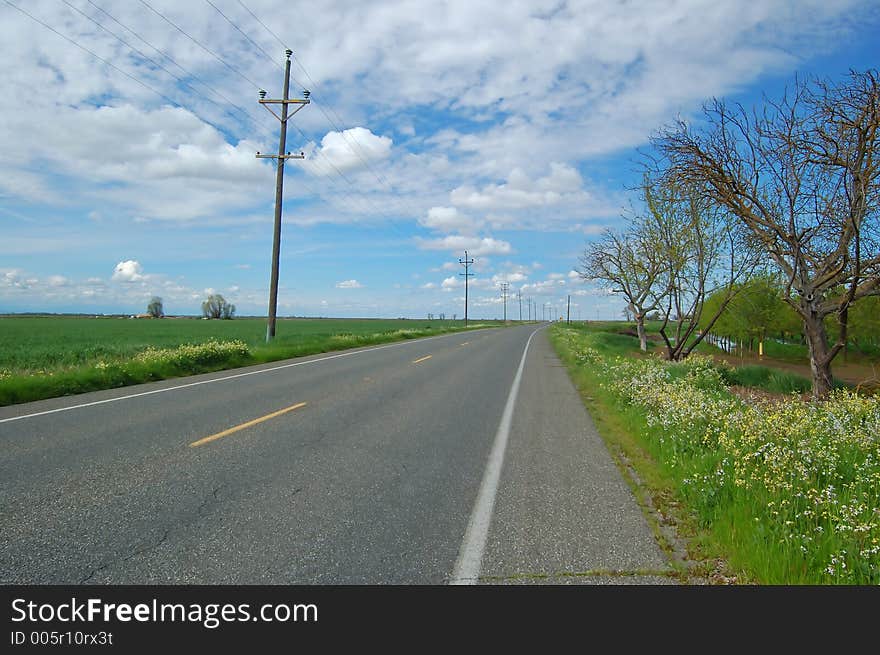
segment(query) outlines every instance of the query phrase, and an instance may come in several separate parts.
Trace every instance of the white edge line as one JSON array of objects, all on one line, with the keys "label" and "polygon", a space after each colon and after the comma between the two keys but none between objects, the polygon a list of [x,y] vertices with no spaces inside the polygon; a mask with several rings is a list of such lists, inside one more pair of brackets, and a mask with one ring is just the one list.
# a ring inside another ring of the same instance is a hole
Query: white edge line
[{"label": "white edge line", "polygon": [[295,367],[306,365],[359,354],[447,337],[457,333],[452,333],[404,341],[340,353],[306,361],[301,361],[263,369],[195,382],[159,389],[75,405],[18,416],[0,419],[0,424],[20,420],[114,402],[208,384]]},{"label": "white edge line", "polygon": [[449,583],[451,585],[469,585],[476,584],[480,571],[490,526],[513,416],[525,363],[530,343],[534,335],[542,328],[538,328],[529,336],[506,402],[480,487]]}]

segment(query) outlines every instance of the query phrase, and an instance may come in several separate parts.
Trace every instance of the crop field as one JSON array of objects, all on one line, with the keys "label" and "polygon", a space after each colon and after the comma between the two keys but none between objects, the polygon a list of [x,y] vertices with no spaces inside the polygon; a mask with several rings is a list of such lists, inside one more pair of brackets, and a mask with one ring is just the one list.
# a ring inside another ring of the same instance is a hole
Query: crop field
[{"label": "crop field", "polygon": [[[265,344],[266,318],[239,318],[232,320],[203,320],[194,318],[134,319],[114,317],[16,317],[0,317],[0,405],[39,399],[269,361],[464,329],[463,322],[419,319],[278,319],[275,338],[271,344]],[[498,323],[470,321],[468,328],[485,327]]]}]

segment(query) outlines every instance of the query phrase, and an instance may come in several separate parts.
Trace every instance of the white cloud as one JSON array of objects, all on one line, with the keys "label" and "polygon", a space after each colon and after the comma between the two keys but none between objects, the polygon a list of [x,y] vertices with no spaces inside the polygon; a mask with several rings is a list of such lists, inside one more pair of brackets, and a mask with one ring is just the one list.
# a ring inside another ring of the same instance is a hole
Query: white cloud
[{"label": "white cloud", "polygon": [[52,275],[47,278],[47,281],[50,287],[62,287],[69,286],[71,280],[61,275]]},{"label": "white cloud", "polygon": [[377,136],[368,129],[361,127],[354,127],[341,132],[331,131],[324,136],[319,147],[311,144],[305,148],[307,157],[303,164],[305,169],[318,176],[332,176],[337,174],[337,170],[342,172],[367,167],[374,162],[388,158],[391,152],[392,139],[385,136]]},{"label": "white cloud", "polygon": [[345,289],[357,289],[362,288],[363,285],[354,279],[351,279],[335,283],[336,288]]},{"label": "white cloud", "polygon": [[429,290],[438,288],[438,284],[431,282],[421,285],[420,289],[424,289]]},{"label": "white cloud", "polygon": [[126,260],[118,263],[115,268],[111,279],[115,281],[130,283],[144,280],[145,278],[141,264],[137,261],[133,260]]},{"label": "white cloud", "polygon": [[423,226],[439,232],[456,232],[470,234],[474,232],[480,227],[481,223],[464,214],[460,213],[455,207],[431,207],[428,212],[427,217],[419,218],[419,223]]},{"label": "white cloud", "polygon": [[506,282],[513,284],[525,281],[528,277],[523,272],[517,271],[512,272],[495,274],[492,278],[493,283]]},{"label": "white cloud", "polygon": [[443,250],[455,253],[463,253],[466,249],[469,257],[498,254],[508,254],[512,252],[511,243],[493,238],[459,235],[451,235],[437,239],[425,239],[417,238],[416,242],[419,248],[426,250]]},{"label": "white cloud", "polygon": [[482,210],[499,209],[520,209],[545,205],[555,205],[566,200],[573,200],[572,195],[583,195],[583,181],[579,173],[572,167],[558,162],[551,162],[549,175],[533,180],[520,168],[513,169],[508,176],[506,183],[498,185],[487,185],[479,190],[469,185],[460,186],[452,190],[450,197],[453,204]]},{"label": "white cloud", "polygon": [[441,288],[446,291],[450,291],[464,285],[460,281],[458,277],[454,276],[451,276],[444,279],[441,284]]}]

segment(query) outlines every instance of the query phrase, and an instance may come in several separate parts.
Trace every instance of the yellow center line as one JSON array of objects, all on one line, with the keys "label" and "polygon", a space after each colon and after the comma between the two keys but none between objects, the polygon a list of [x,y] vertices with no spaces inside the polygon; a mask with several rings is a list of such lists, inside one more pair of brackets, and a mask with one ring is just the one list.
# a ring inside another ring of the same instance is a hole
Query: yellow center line
[{"label": "yellow center line", "polygon": [[425,361],[433,357],[431,356],[433,355],[428,355],[423,357],[422,357],[413,361],[412,363],[415,364]]},{"label": "yellow center line", "polygon": [[302,407],[306,405],[306,402],[301,402],[271,413],[225,430],[190,443],[189,447],[197,447],[224,437],[252,426],[279,416]]}]

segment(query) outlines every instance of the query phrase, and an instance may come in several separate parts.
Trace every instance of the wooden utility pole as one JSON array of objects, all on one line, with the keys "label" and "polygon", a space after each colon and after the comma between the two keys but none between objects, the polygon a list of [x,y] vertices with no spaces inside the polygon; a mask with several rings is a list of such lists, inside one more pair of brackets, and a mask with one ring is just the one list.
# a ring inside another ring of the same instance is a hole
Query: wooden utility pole
[{"label": "wooden utility pole", "polygon": [[465,266],[465,272],[458,274],[465,277],[465,302],[464,325],[467,326],[468,316],[468,278],[475,275],[473,273],[469,273],[469,266],[474,263],[474,258],[468,259],[467,250],[464,250],[464,259],[459,258],[459,263]]},{"label": "wooden utility pole", "polygon": [[519,303],[519,320],[521,323],[523,319],[522,316],[522,301],[521,290],[517,290],[517,296]]},{"label": "wooden utility pole", "polygon": [[504,314],[504,322],[506,323],[507,319],[506,312],[506,308],[507,294],[509,287],[509,282],[503,282],[500,284],[502,293],[503,300]]},{"label": "wooden utility pole", "polygon": [[[269,302],[266,341],[270,341],[274,338],[276,330],[277,301],[278,289],[282,209],[284,163],[286,159],[304,159],[303,153],[295,154],[286,151],[287,120],[309,102],[309,91],[304,91],[304,99],[289,99],[289,83],[292,51],[287,48],[282,99],[265,99],[266,91],[260,90],[260,98],[259,103],[266,107],[281,123],[278,155],[265,155],[257,152],[255,157],[277,159],[275,207]],[[281,115],[276,114],[268,105],[281,104]],[[288,106],[292,104],[298,106],[289,114]]]}]

